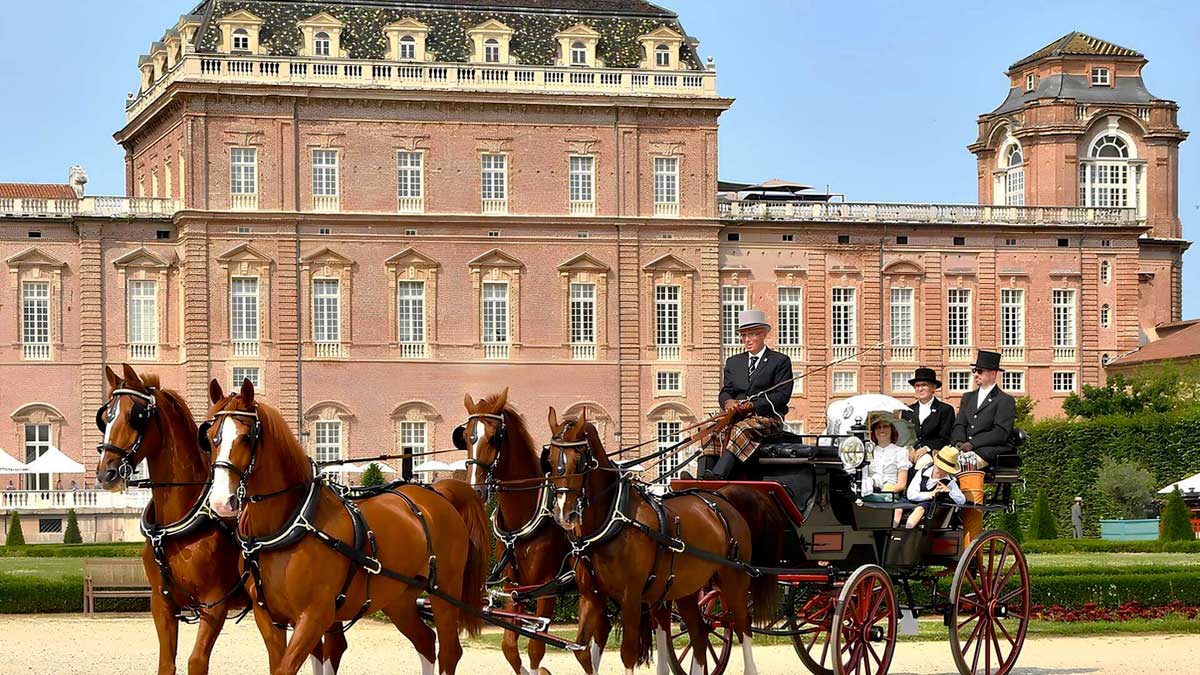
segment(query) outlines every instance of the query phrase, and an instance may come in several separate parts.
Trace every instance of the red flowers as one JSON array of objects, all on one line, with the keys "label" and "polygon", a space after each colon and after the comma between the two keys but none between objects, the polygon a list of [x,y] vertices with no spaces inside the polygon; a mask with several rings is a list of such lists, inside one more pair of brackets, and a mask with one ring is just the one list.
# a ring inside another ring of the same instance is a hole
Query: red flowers
[{"label": "red flowers", "polygon": [[1094,603],[1088,603],[1079,608],[1068,608],[1057,605],[1048,606],[1036,605],[1032,606],[1032,618],[1050,621],[1069,622],[1100,621],[1106,622],[1127,621],[1133,619],[1161,619],[1170,616],[1175,616],[1193,619],[1200,617],[1200,607],[1186,605],[1176,600],[1165,605],[1154,607],[1146,607],[1135,601],[1129,601],[1116,608],[1099,607]]}]

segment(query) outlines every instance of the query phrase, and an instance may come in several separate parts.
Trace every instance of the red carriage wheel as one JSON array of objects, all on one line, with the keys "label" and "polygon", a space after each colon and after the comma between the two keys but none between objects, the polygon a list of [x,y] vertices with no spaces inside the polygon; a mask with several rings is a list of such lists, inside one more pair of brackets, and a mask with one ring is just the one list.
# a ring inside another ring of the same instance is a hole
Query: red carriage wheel
[{"label": "red carriage wheel", "polygon": [[831,647],[833,672],[837,675],[887,675],[897,639],[897,606],[893,586],[886,572],[876,565],[864,565],[856,570],[846,582],[838,598],[832,617]]},{"label": "red carriage wheel", "polygon": [[785,604],[788,614],[788,627],[795,650],[799,658],[813,675],[832,675],[832,650],[830,645],[831,635],[832,616],[836,603],[836,596],[831,592],[823,589],[815,590],[810,586],[792,586],[788,588]]},{"label": "red carriage wheel", "polygon": [[951,605],[950,641],[956,664],[961,675],[1005,675],[1013,669],[1023,645],[1030,618],[1031,606],[1028,567],[1024,553],[1011,535],[1000,531],[988,531],[973,541],[959,561],[949,593]]},{"label": "red carriage wheel", "polygon": [[[707,640],[704,646],[706,657],[706,675],[721,675],[728,665],[733,646],[734,636],[731,620],[721,601],[720,591],[714,587],[701,592],[699,605],[706,629]],[[689,675],[693,647],[686,626],[677,612],[672,610],[667,653],[659,658],[666,658],[674,675]]]}]

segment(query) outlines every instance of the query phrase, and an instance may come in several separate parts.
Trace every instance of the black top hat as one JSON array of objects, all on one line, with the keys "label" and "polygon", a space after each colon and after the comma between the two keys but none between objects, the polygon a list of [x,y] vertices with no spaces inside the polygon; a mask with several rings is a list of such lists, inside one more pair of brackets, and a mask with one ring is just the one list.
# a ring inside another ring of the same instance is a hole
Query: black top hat
[{"label": "black top hat", "polygon": [[972,364],[972,367],[987,370],[1005,371],[1000,365],[1001,361],[1001,354],[997,352],[979,350],[977,354],[976,362]]},{"label": "black top hat", "polygon": [[940,388],[942,385],[941,381],[937,379],[937,374],[935,370],[927,367],[921,367],[916,369],[914,377],[908,381],[910,385],[914,385],[919,382],[925,382],[933,384],[936,388]]}]

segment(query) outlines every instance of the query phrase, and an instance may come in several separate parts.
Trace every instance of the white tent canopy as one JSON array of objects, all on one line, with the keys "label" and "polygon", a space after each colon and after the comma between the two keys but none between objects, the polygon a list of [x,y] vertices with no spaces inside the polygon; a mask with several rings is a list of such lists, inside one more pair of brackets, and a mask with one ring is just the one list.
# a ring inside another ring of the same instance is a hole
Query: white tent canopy
[{"label": "white tent canopy", "polygon": [[341,464],[325,466],[321,471],[324,473],[342,473],[355,474],[362,473],[365,469],[352,463],[347,462]]},{"label": "white tent canopy", "polygon": [[467,460],[458,460],[447,465],[449,471],[465,471],[467,467]]},{"label": "white tent canopy", "polygon": [[1194,475],[1167,486],[1160,490],[1158,494],[1170,494],[1177,486],[1181,493],[1200,492],[1200,473]]},{"label": "white tent canopy", "polygon": [[35,460],[26,465],[28,473],[43,474],[82,474],[87,473],[87,469],[84,465],[69,458],[56,447],[51,446],[48,450]]},{"label": "white tent canopy", "polygon": [[0,474],[9,473],[27,473],[28,470],[25,464],[9,455],[2,449],[0,449]]},{"label": "white tent canopy", "polygon": [[414,473],[441,471],[452,471],[451,466],[443,462],[436,460],[428,460],[418,465],[413,469]]}]

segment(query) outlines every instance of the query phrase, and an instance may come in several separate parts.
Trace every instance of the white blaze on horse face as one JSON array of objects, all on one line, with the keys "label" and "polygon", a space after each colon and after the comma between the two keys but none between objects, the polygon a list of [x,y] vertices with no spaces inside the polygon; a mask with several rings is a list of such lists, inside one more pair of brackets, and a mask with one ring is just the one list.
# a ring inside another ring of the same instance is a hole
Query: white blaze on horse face
[{"label": "white blaze on horse face", "polygon": [[[113,403],[114,407],[114,411],[112,415],[106,415],[115,421],[120,418],[120,413],[121,399],[119,396]],[[103,441],[104,444],[109,444],[113,426],[113,423],[106,423],[104,432]]]},{"label": "white blaze on horse face", "polygon": [[[471,459],[478,461],[481,447],[484,441],[486,427],[481,420],[476,418],[471,436],[476,440],[470,446],[470,455]],[[468,482],[473,485],[477,486],[483,484],[484,476],[482,475],[483,468],[478,464],[471,464],[468,478]]]},{"label": "white blaze on horse face", "polygon": [[[213,483],[209,498],[210,506],[220,511],[229,511],[229,501],[232,495],[230,488],[231,473],[227,468],[217,467],[214,471]],[[218,449],[216,462],[229,462],[231,450],[234,442],[237,437],[237,428],[231,416],[225,416],[221,424],[220,431],[221,444]]]}]

